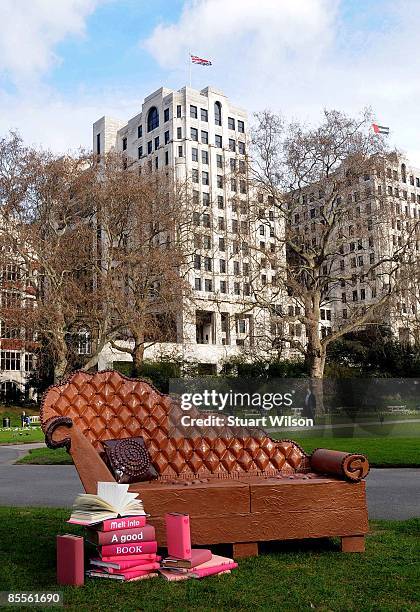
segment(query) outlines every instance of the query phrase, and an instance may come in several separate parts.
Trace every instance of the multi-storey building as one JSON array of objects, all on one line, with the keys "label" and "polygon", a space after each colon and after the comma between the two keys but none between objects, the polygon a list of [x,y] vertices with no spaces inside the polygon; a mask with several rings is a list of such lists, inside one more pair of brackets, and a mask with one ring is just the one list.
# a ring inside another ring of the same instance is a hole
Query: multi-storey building
[{"label": "multi-storey building", "polygon": [[[328,334],[334,326],[340,326],[353,316],[354,312],[360,313],[387,291],[390,283],[395,289],[384,307],[375,313],[374,322],[387,327],[400,341],[409,342],[419,339],[420,293],[419,272],[420,238],[419,224],[420,216],[420,170],[410,166],[407,160],[399,156],[371,158],[370,171],[346,179],[342,192],[336,199],[338,208],[342,202],[341,220],[331,234],[331,242],[335,241],[336,249],[329,261],[325,261],[325,278],[329,277],[321,308],[321,334]],[[324,184],[310,186],[304,189],[295,206],[291,216],[291,226],[303,236],[307,248],[319,249],[320,240],[326,230],[322,218],[325,209]],[[401,260],[410,261],[410,265],[400,265]]]},{"label": "multi-storey building", "polygon": [[[180,305],[176,343],[158,344],[146,349],[145,358],[151,358],[158,353],[175,354],[208,366],[208,371],[213,371],[222,361],[240,353],[242,347],[256,347],[255,337],[262,334],[261,330],[270,330],[270,317],[267,308],[257,307],[252,294],[252,282],[267,283],[268,275],[276,273],[264,269],[264,261],[260,269],[255,270],[255,258],[250,256],[250,249],[256,243],[269,246],[271,237],[282,228],[282,224],[271,215],[267,224],[256,224],[249,213],[246,173],[248,120],[246,111],[233,105],[221,91],[208,86],[200,91],[185,87],[178,91],[161,88],[144,99],[141,112],[125,123],[104,116],[93,125],[93,149],[100,155],[113,149],[124,152],[129,159],[151,171],[165,169],[172,170],[176,179],[190,182],[194,207],[192,240],[194,251],[189,279],[194,294]],[[101,369],[114,361],[127,359],[127,355],[108,348],[103,352],[99,365]]]},{"label": "multi-storey building", "polygon": [[10,263],[5,263],[1,272],[0,285],[0,397],[1,401],[14,401],[29,393],[29,377],[34,368],[35,358],[35,353],[37,346],[28,314],[35,306],[35,295],[34,278],[18,263],[17,258],[12,258]]}]

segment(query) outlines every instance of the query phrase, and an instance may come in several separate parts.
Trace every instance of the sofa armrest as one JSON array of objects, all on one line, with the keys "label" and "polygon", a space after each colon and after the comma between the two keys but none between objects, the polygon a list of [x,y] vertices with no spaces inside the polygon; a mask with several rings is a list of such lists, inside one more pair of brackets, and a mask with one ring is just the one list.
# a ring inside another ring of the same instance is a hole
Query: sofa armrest
[{"label": "sofa armrest", "polygon": [[361,454],[348,453],[334,450],[319,448],[314,450],[310,458],[310,462],[311,470],[318,473],[334,475],[350,481],[357,482],[366,477],[369,471],[369,464],[367,458]]},{"label": "sofa armrest", "polygon": [[75,425],[70,417],[56,416],[46,421],[43,427],[45,434],[46,445],[50,448],[54,449],[64,447],[72,457],[75,466],[86,492],[96,494],[97,492],[97,484],[99,481],[110,482],[115,482],[115,479],[102,459],[99,454],[88,439],[84,435],[82,431]]}]

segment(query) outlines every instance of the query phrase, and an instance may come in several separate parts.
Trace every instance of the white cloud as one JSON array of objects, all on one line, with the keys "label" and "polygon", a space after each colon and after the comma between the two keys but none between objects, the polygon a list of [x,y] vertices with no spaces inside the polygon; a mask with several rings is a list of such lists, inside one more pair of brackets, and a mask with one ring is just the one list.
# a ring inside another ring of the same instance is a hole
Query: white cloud
[{"label": "white cloud", "polygon": [[0,22],[1,26],[0,45],[0,73],[6,74],[11,80],[18,83],[23,79],[31,79],[42,74],[59,60],[53,49],[56,45],[68,36],[83,36],[85,29],[85,20],[96,8],[101,0],[0,0]]},{"label": "white cloud", "polygon": [[[420,13],[417,0],[381,0],[379,11],[377,2],[364,4],[363,12],[356,9],[358,4],[340,0],[197,0],[186,4],[177,23],[158,25],[147,40],[142,43],[162,67],[172,71],[182,83],[185,79],[185,68],[188,50],[214,61],[211,68],[193,67],[193,86],[201,88],[209,81],[224,90],[234,101],[252,111],[268,107],[304,121],[315,121],[324,107],[335,107],[355,114],[368,105],[373,108],[380,122],[391,127],[392,143],[405,150],[420,167],[418,151],[418,101],[420,97],[420,57],[417,39],[420,28]],[[352,16],[345,13],[353,9]]]}]

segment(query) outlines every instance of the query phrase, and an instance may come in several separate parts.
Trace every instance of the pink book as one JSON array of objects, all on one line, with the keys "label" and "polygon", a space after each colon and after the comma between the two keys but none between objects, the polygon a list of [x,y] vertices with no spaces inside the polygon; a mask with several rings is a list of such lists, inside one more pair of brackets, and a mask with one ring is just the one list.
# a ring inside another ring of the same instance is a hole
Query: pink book
[{"label": "pink book", "polygon": [[191,572],[191,576],[197,578],[202,578],[208,576],[214,575],[223,572],[237,568],[238,564],[234,562],[229,564],[224,564],[212,567],[204,568],[195,568]]},{"label": "pink book", "polygon": [[190,519],[188,514],[177,513],[168,513],[165,515],[166,531],[168,556],[179,559],[191,559],[191,546],[190,523]]},{"label": "pink book", "polygon": [[57,558],[57,583],[63,585],[74,585],[79,586],[84,584],[84,541],[82,537],[70,534],[56,536]]},{"label": "pink book", "polygon": [[139,572],[147,572],[161,568],[160,567],[160,563],[156,562],[147,563],[131,567],[132,568],[120,569],[108,568],[107,571],[114,574],[123,574],[125,575],[130,572],[138,573]]},{"label": "pink book", "polygon": [[[134,557],[127,561],[107,561],[107,558],[101,559],[97,558],[93,558],[90,560],[90,564],[95,567],[100,567],[109,568],[117,570],[126,570],[147,564],[154,563],[158,563],[161,559],[161,557],[155,554],[148,555],[144,555],[145,558],[138,558]],[[118,559],[120,557],[115,557]]]},{"label": "pink book", "polygon": [[139,516],[137,517],[133,517],[113,519],[107,519],[109,520],[95,522],[78,520],[73,518],[68,520],[67,523],[91,527],[99,531],[111,531],[121,529],[140,528],[146,526],[146,516]]},{"label": "pink book", "polygon": [[145,525],[144,527],[131,529],[120,529],[113,531],[107,531],[105,532],[88,529],[87,534],[87,540],[97,545],[121,544],[136,543],[155,540],[155,528],[151,525]]},{"label": "pink book", "polygon": [[214,554],[213,554],[210,560],[207,561],[197,566],[194,570],[195,572],[195,569],[204,569],[211,568],[223,565],[229,565],[233,563],[234,563],[234,559]]},{"label": "pink book", "polygon": [[101,558],[110,556],[131,555],[138,555],[146,553],[157,553],[157,541],[148,541],[140,544],[116,544],[106,545],[99,547],[100,553]]},{"label": "pink book", "polygon": [[98,525],[98,531],[104,532],[117,530],[124,529],[136,529],[144,527],[146,524],[146,516],[135,516],[131,517],[127,517],[107,520]]},{"label": "pink book", "polygon": [[119,555],[107,556],[105,555],[100,558],[102,562],[103,561],[109,563],[119,563],[125,561],[140,561],[144,560],[151,561],[158,561],[162,558],[153,553],[148,554],[130,555]]},{"label": "pink book", "polygon": [[189,579],[191,576],[187,573],[182,573],[174,572],[170,570],[166,570],[160,569],[160,573],[166,580],[171,581],[181,581]]}]

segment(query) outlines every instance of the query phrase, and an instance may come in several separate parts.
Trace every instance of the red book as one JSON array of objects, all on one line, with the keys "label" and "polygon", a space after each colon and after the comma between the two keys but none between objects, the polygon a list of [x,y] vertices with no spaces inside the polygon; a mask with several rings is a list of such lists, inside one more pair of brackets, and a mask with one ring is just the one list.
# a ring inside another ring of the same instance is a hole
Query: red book
[{"label": "red book", "polygon": [[[129,557],[129,560],[120,560],[124,557],[106,557],[101,559],[99,558],[93,558],[90,560],[90,564],[95,567],[109,568],[119,570],[127,570],[133,567],[137,567],[144,564],[154,563],[158,563],[161,559],[161,557],[155,554],[145,554],[147,555],[133,556]],[[119,559],[117,561],[113,561],[113,559]],[[107,559],[112,559],[111,562]]]},{"label": "red book", "polygon": [[151,525],[145,525],[144,527],[131,529],[121,529],[114,531],[101,532],[95,530],[89,529],[87,539],[91,542],[97,545],[121,544],[132,543],[138,543],[155,540],[155,528]]},{"label": "red book", "polygon": [[157,553],[157,543],[154,539],[154,541],[149,541],[138,544],[116,544],[106,545],[99,547],[100,556],[102,557],[125,555],[123,556],[132,555],[138,555],[148,553]]},{"label": "red book", "polygon": [[124,517],[122,518],[105,520],[96,527],[97,531],[105,532],[110,531],[114,531],[122,529],[136,529],[144,527],[146,524],[146,516],[135,516],[131,517]]},{"label": "red book", "polygon": [[168,555],[169,557],[179,559],[191,559],[191,546],[190,523],[190,519],[188,514],[177,513],[168,513],[165,515],[166,531]]},{"label": "red book", "polygon": [[83,537],[68,534],[63,535],[58,535],[56,539],[57,553],[57,583],[63,585],[72,585],[79,586],[84,584],[84,542]]}]

